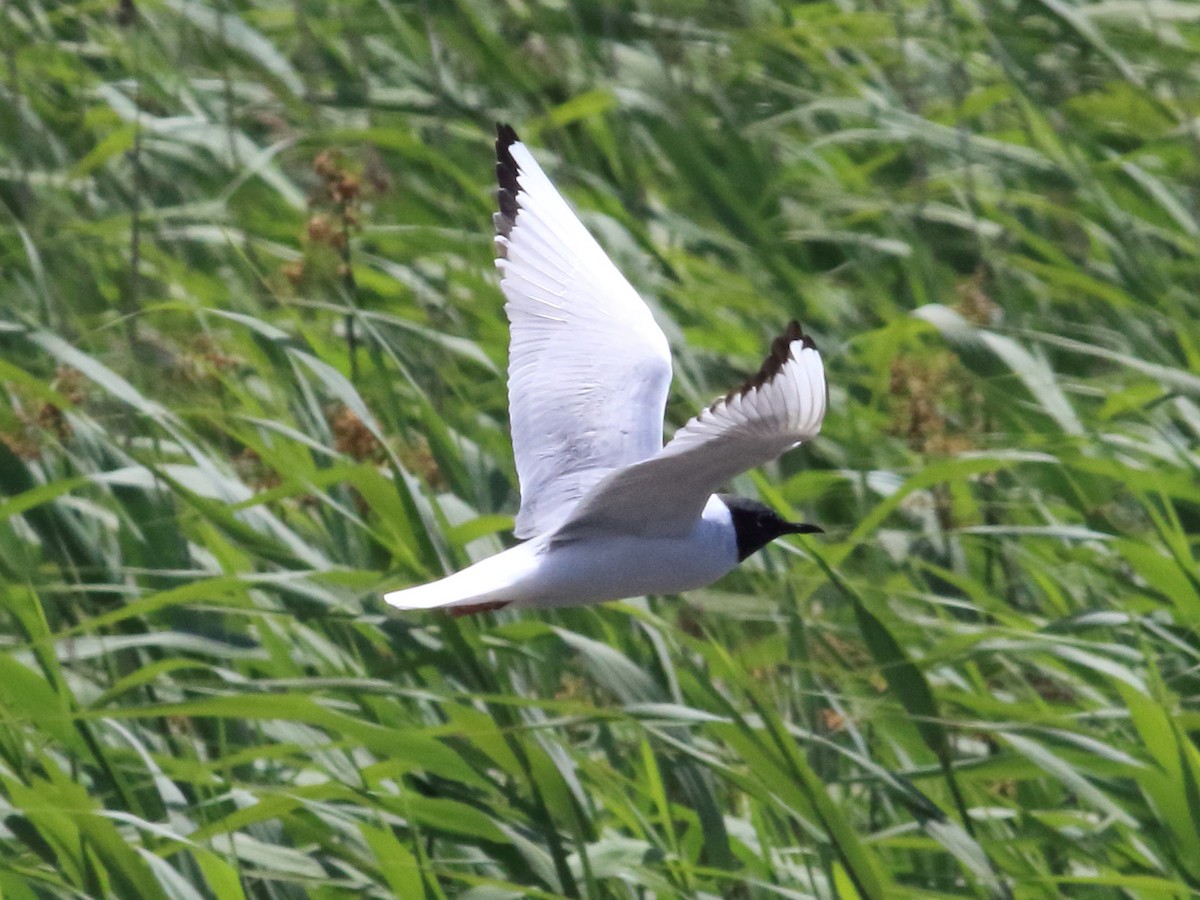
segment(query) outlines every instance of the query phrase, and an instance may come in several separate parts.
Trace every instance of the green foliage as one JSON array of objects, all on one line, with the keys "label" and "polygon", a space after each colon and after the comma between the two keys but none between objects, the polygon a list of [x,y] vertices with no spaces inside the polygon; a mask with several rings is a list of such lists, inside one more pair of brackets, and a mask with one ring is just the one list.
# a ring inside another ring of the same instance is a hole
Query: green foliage
[{"label": "green foliage", "polygon": [[[230,0],[11,1],[1,6],[0,200],[0,893],[14,897],[859,897],[1182,898],[1200,894],[1200,455],[1200,15],[1194,3],[1014,0],[998,3],[540,3]],[[708,592],[580,609],[464,619],[384,616],[382,591],[433,577],[500,548],[518,500],[505,419],[506,329],[490,253],[493,121],[514,123],[659,315],[677,358],[669,418],[674,425],[756,366],[770,336],[795,315],[816,335],[829,371],[832,408],[821,438],[736,486],[826,527],[828,535],[776,545]]]}]

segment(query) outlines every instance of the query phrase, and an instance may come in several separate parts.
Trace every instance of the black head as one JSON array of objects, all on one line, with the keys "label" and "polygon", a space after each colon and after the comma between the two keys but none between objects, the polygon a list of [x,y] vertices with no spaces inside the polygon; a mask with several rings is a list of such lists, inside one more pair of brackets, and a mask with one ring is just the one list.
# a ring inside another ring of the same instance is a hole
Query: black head
[{"label": "black head", "polygon": [[769,507],[757,501],[729,494],[720,494],[720,498],[730,510],[735,530],[739,563],[743,561],[776,538],[788,534],[800,534],[823,533],[823,529],[816,525],[789,522],[778,515]]}]

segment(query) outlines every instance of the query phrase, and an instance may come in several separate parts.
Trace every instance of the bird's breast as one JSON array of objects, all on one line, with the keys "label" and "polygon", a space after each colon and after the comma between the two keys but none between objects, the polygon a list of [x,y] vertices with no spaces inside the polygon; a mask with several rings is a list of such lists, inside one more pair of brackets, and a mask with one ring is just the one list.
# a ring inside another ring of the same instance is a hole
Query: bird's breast
[{"label": "bird's breast", "polygon": [[567,606],[651,594],[674,594],[708,585],[733,569],[737,563],[736,535],[728,511],[722,504],[719,509],[710,508],[689,533],[679,536],[611,535],[591,537],[549,547],[539,562],[535,595],[525,603],[541,606]]}]

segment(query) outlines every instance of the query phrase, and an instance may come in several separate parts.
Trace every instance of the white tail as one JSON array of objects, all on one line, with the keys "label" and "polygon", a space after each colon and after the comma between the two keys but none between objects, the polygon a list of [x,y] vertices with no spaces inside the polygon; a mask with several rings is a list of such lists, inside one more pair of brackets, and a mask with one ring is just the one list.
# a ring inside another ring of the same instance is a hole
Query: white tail
[{"label": "white tail", "polygon": [[448,583],[455,577],[453,576],[434,582],[387,593],[383,596],[386,602],[397,609],[406,610],[428,609],[451,605],[456,602],[466,601],[470,598],[457,594]]},{"label": "white tail", "polygon": [[387,593],[384,598],[387,603],[400,610],[410,610],[511,603],[522,598],[526,579],[536,572],[535,559],[529,544],[523,544],[481,561],[461,571],[434,582]]}]

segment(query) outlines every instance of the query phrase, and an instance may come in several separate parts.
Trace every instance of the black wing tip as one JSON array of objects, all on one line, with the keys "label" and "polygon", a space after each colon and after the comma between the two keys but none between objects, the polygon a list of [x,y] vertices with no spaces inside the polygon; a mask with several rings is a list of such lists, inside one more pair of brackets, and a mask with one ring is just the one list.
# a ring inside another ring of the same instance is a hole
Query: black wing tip
[{"label": "black wing tip", "polygon": [[512,230],[519,208],[517,201],[519,190],[519,168],[511,152],[511,146],[521,140],[514,129],[510,124],[497,122],[496,127],[496,139],[495,143],[497,179],[498,184],[497,195],[499,214],[496,218],[496,228],[499,235],[507,236]]},{"label": "black wing tip", "polygon": [[726,403],[739,396],[743,396],[771,381],[783,368],[792,357],[791,348],[794,343],[800,342],[802,349],[817,349],[812,337],[803,332],[802,326],[797,320],[791,319],[783,332],[772,341],[770,350],[758,372],[744,383],[730,391],[724,398]]},{"label": "black wing tip", "polygon": [[776,338],[773,344],[773,349],[782,342],[783,346],[786,347],[795,342],[800,341],[803,349],[816,349],[815,343],[810,335],[805,334],[801,325],[798,320],[792,318],[789,322],[783,334]]},{"label": "black wing tip", "polygon": [[515,130],[510,124],[503,122],[497,122],[495,126],[497,138],[496,142],[498,153],[502,145],[505,149],[512,144],[521,141]]}]

